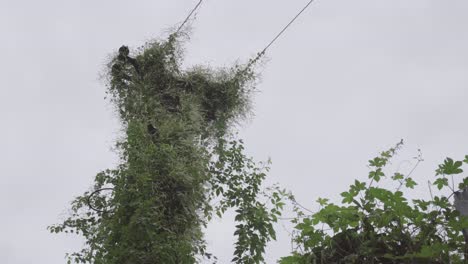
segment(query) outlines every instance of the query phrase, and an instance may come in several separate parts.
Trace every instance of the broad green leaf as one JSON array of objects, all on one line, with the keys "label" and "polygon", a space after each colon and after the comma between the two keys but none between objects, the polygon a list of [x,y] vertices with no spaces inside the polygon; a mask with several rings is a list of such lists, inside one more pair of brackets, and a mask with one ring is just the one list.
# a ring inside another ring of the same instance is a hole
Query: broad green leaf
[{"label": "broad green leaf", "polygon": [[329,199],[325,198],[318,198],[316,202],[320,204],[322,206],[324,206],[328,204]]},{"label": "broad green leaf", "polygon": [[382,168],[378,168],[377,170],[369,172],[369,178],[372,179],[373,179],[377,182],[379,182],[381,178],[381,177],[385,176],[381,169]]},{"label": "broad green leaf", "polygon": [[395,173],[392,177],[393,180],[400,180],[404,179],[404,175],[400,173]]},{"label": "broad green leaf", "polygon": [[413,179],[408,177],[408,178],[405,179],[405,186],[409,188],[414,189],[414,188],[417,184]]},{"label": "broad green leaf", "polygon": [[446,178],[439,178],[435,180],[434,185],[436,185],[439,190],[441,190],[444,186],[448,186],[448,179]]},{"label": "broad green leaf", "polygon": [[449,175],[458,174],[462,173],[464,171],[461,169],[462,163],[462,161],[452,161],[454,160],[450,158],[446,158],[443,164],[439,165],[439,171],[443,174]]}]

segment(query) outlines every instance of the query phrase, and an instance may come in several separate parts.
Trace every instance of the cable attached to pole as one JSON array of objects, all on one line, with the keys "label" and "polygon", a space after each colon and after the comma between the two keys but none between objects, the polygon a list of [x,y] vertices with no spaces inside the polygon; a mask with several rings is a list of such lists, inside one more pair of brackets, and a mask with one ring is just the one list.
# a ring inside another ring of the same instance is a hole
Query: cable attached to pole
[{"label": "cable attached to pole", "polygon": [[270,46],[274,44],[281,35],[290,27],[305,10],[316,0],[310,0],[289,22],[265,47],[261,52],[257,53],[257,56],[253,59],[250,60],[250,61],[245,68],[241,73],[244,73],[254,64],[263,56],[270,47]]},{"label": "cable attached to pole", "polygon": [[200,0],[198,3],[191,11],[182,23],[178,28],[174,34],[178,34],[179,32],[190,18],[193,14],[199,7],[203,1],[204,0]]},{"label": "cable attached to pole", "polygon": [[299,13],[283,28],[274,38],[262,51],[261,54],[266,52],[267,49],[283,34],[295,21],[315,0],[310,0],[305,7],[303,7]]}]

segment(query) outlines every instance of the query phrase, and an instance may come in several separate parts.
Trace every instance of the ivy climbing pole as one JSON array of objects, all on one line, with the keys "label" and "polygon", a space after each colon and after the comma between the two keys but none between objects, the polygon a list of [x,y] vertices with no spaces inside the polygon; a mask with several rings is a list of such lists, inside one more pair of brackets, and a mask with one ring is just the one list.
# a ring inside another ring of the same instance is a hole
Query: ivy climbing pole
[{"label": "ivy climbing pole", "polygon": [[[210,218],[213,211],[220,215],[230,207],[238,207],[238,219],[246,224],[237,226],[237,236],[243,240],[236,245],[236,263],[257,263],[263,259],[262,255],[267,241],[274,237],[274,231],[271,224],[279,214],[279,210],[268,211],[266,205],[257,201],[260,184],[266,175],[255,167],[252,161],[243,156],[241,143],[229,139],[232,125],[248,115],[251,94],[255,77],[251,67],[254,61],[241,65],[215,70],[204,67],[194,67],[188,70],[181,70],[181,34],[173,33],[167,40],[148,43],[132,53],[127,46],[120,47],[108,67],[108,96],[118,112],[126,136],[116,144],[122,163],[115,169],[109,169],[97,174],[93,188],[72,202],[72,215],[61,224],[48,227],[53,232],[69,232],[81,234],[86,239],[86,248],[69,255],[70,262],[83,263],[129,264],[134,263],[196,263],[199,256],[209,258],[203,238],[202,229]],[[214,207],[209,203],[218,196],[218,206]],[[257,236],[255,243],[249,242],[249,234]]]},{"label": "ivy climbing pole", "polygon": [[214,214],[220,217],[230,208],[235,209],[235,231],[236,241],[232,262],[239,264],[263,263],[266,244],[276,236],[273,225],[281,214],[284,197],[291,195],[277,187],[263,191],[262,186],[269,164],[259,164],[243,154],[243,142],[234,136],[233,125],[248,117],[256,76],[254,66],[267,50],[305,10],[314,0],[310,0],[307,4],[273,39],[265,48],[246,64],[237,64],[229,68],[214,69],[198,66],[187,69],[181,67],[183,55],[181,48],[186,36],[183,27],[202,1],[198,3],[179,28],[165,40],[149,42],[132,52],[127,46],[121,46],[110,61],[107,68],[107,93],[117,112],[125,132],[121,140],[117,141],[116,148],[120,156],[120,163],[116,168],[103,171],[96,175],[92,189],[73,200],[70,216],[61,223],[48,228],[53,233],[76,233],[86,238],[83,250],[67,255],[69,263],[120,264],[187,264],[198,263],[201,258],[216,260],[206,249],[206,244],[203,238],[203,229]]}]

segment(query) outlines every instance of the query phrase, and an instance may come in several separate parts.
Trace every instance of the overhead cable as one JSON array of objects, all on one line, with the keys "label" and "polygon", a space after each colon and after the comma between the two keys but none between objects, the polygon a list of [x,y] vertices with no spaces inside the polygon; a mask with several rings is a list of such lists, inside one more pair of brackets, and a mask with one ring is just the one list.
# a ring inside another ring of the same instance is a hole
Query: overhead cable
[{"label": "overhead cable", "polygon": [[316,0],[310,0],[289,22],[265,47],[261,52],[259,52],[255,58],[251,60],[247,66],[244,71],[246,71],[255,63],[259,60],[261,56],[263,56],[266,52],[268,48],[277,41],[278,38],[290,27],[305,10]]},{"label": "overhead cable", "polygon": [[175,33],[176,34],[180,33],[179,32],[190,18],[193,14],[199,7],[203,1],[204,0],[200,0],[198,3],[191,11],[182,23],[178,28]]}]

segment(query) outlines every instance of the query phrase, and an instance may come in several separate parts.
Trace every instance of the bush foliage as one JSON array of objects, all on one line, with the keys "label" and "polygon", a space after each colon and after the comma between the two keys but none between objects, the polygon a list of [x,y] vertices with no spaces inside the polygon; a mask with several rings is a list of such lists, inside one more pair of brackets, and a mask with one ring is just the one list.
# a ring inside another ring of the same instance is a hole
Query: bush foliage
[{"label": "bush foliage", "polygon": [[[418,183],[411,177],[411,173],[404,175],[398,172],[387,176],[384,169],[401,145],[401,141],[395,147],[383,152],[377,157],[369,161],[369,182],[355,181],[347,191],[340,193],[343,199],[341,204],[330,203],[328,199],[319,198],[317,201],[322,209],[308,216],[297,205],[295,209],[299,215],[292,221],[295,225],[295,234],[293,238],[296,248],[292,255],[281,259],[280,264],[322,263],[464,263],[465,243],[462,230],[468,227],[468,220],[461,216],[449,199],[456,192],[455,188],[449,185],[449,178],[453,180],[452,176],[458,177],[463,172],[462,167],[463,163],[468,163],[468,156],[462,161],[457,161],[447,158],[436,170],[436,178],[431,185],[444,193],[448,191],[449,195],[432,196],[430,200],[408,198],[410,192]],[[464,178],[457,188],[463,190],[468,187],[468,178]],[[418,155],[416,164],[422,161],[422,155]],[[386,189],[380,185],[395,187]],[[295,203],[294,197],[289,198]]]}]

